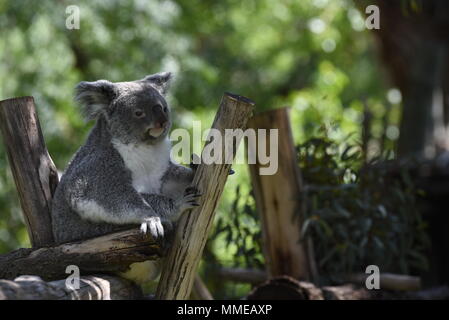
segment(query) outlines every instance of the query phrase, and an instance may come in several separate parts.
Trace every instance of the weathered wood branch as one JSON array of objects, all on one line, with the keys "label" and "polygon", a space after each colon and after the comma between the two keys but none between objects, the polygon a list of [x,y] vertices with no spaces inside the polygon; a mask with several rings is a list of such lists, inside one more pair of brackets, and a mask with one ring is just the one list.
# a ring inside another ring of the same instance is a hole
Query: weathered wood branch
[{"label": "weathered wood branch", "polygon": [[81,275],[85,274],[118,272],[122,272],[127,270],[130,264],[147,260],[151,260],[161,256],[164,250],[159,243],[155,242],[149,237],[144,237],[138,228],[130,230],[123,231],[79,242],[68,243],[53,247],[45,247],[35,250],[27,248],[23,248],[4,255],[0,255],[0,278],[5,279],[13,279],[21,275],[34,275],[42,277],[45,280],[55,280],[67,277],[66,268],[70,265],[75,265],[79,267]]},{"label": "weathered wood branch", "polygon": [[142,299],[142,293],[139,287],[130,281],[126,280],[122,278],[104,275],[92,275],[90,276],[80,277],[79,289],[70,288],[64,279],[50,282],[46,282],[36,276],[23,276],[19,277],[14,280],[0,280],[0,300],[111,300],[134,299]]},{"label": "weathered wood branch", "polygon": [[34,103],[33,97],[21,97],[0,101],[0,128],[11,168],[19,195],[19,197],[31,243],[34,248],[53,244],[50,213],[52,196],[58,183],[58,177],[56,169],[45,145]]},{"label": "weathered wood branch", "polygon": [[[272,172],[268,172],[266,164],[262,164],[258,157],[255,164],[249,164],[251,179],[258,211],[261,216],[264,254],[267,262],[267,271],[271,277],[285,275],[304,280],[309,279],[311,275],[317,277],[317,271],[313,270],[308,258],[305,246],[301,239],[301,225],[304,208],[299,196],[303,185],[298,163],[291,130],[288,108],[281,108],[257,114],[249,121],[248,126],[255,129],[263,129],[267,130],[265,142],[258,139],[256,146],[249,144],[250,152],[256,155],[261,147],[266,152],[276,152],[278,166],[272,168]],[[273,130],[277,130],[278,136],[274,146],[270,136]],[[273,160],[272,166],[276,165]]]},{"label": "weathered wood branch", "polygon": [[[160,299],[187,299],[190,294],[200,259],[212,225],[214,214],[228,175],[232,161],[225,161],[225,155],[231,156],[230,160],[234,158],[240,139],[230,141],[225,141],[218,146],[222,159],[221,164],[214,163],[210,164],[201,163],[198,168],[192,184],[202,192],[201,205],[196,209],[184,214],[181,218],[175,234],[174,242],[168,253],[156,295]],[[246,98],[231,94],[225,94],[222,99],[212,127],[219,132],[221,137],[225,137],[225,129],[245,129],[247,121],[251,115],[254,103]],[[205,147],[212,142],[210,137]]]},{"label": "weathered wood branch", "polygon": [[350,284],[339,286],[318,287],[309,282],[299,281],[290,277],[285,276],[273,278],[255,287],[247,297],[248,300],[392,300],[406,300],[408,299],[417,300],[449,299],[449,286],[432,288],[421,291],[411,291],[407,292],[401,291],[377,290],[370,290]]},{"label": "weathered wood branch", "polygon": [[203,281],[199,275],[198,274],[195,278],[192,290],[191,299],[196,300],[213,300],[213,296],[212,295]]},{"label": "weathered wood branch", "polygon": [[[244,283],[259,284],[267,280],[268,278],[268,274],[262,270],[238,268],[220,268],[215,271],[215,275],[226,281],[231,281]],[[421,289],[421,281],[419,277],[398,274],[386,273],[381,273],[379,276],[379,282],[381,290],[408,291],[416,291]],[[351,274],[346,277],[345,282],[346,282],[360,286],[364,286],[368,274]]]},{"label": "weathered wood branch", "polygon": [[[403,291],[418,291],[421,287],[421,281],[420,277],[388,273],[381,273],[379,276],[379,282],[380,288],[388,290]],[[347,281],[354,284],[365,286],[365,282],[368,275],[366,274],[352,274],[347,277]]]}]

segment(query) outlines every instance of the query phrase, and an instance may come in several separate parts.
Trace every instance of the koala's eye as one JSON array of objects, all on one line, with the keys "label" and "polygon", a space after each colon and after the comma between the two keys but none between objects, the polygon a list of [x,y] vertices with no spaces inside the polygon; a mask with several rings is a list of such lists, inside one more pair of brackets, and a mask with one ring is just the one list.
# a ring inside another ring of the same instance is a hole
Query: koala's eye
[{"label": "koala's eye", "polygon": [[168,108],[166,106],[163,108],[163,110],[166,114],[168,110]]},{"label": "koala's eye", "polygon": [[140,118],[144,117],[145,115],[145,113],[144,112],[140,110],[138,110],[134,111],[134,113],[135,117]]}]

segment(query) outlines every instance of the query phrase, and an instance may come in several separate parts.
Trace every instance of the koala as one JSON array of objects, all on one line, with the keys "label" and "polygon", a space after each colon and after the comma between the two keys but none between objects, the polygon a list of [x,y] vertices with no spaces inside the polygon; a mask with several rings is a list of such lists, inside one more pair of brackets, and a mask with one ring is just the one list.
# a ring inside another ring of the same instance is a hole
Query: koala
[{"label": "koala", "polygon": [[[150,233],[153,238],[162,238],[185,210],[198,206],[200,193],[190,186],[195,170],[175,163],[170,158],[171,145],[168,136],[171,125],[171,111],[165,98],[166,91],[172,74],[165,72],[147,76],[137,81],[115,83],[105,80],[100,80],[93,82],[82,82],[77,85],[75,99],[80,103],[85,119],[96,121],[84,145],[77,151],[61,178],[53,199],[52,210],[53,233],[56,242],[61,243],[95,237],[116,231],[130,228],[140,225],[142,233]],[[130,271],[122,275],[139,283],[152,280],[158,273],[153,262],[148,261],[141,263],[133,264]]]}]

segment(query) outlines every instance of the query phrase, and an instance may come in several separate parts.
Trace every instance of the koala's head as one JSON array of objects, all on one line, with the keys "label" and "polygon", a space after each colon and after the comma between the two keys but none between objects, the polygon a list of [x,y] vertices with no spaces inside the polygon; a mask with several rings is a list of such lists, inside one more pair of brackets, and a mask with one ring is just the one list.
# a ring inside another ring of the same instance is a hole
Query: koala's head
[{"label": "koala's head", "polygon": [[167,135],[171,126],[170,110],[164,97],[171,77],[171,73],[165,72],[147,76],[143,79],[130,82],[121,82],[115,83],[105,80],[100,80],[93,82],[82,82],[77,85],[75,99],[80,102],[83,107],[83,112],[87,120],[95,120],[101,117],[105,119],[112,137],[118,139],[124,143],[140,143],[153,144],[164,139]]}]

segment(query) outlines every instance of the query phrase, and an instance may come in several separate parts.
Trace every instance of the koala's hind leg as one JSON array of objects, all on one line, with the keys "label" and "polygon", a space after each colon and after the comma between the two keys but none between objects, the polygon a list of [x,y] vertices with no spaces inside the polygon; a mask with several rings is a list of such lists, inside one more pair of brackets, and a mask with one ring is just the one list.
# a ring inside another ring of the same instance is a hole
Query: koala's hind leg
[{"label": "koala's hind leg", "polygon": [[163,259],[156,260],[149,260],[141,262],[137,262],[130,265],[128,271],[119,274],[119,276],[132,281],[137,284],[141,285],[147,282],[156,280],[160,273],[162,268]]},{"label": "koala's hind leg", "polygon": [[171,162],[168,169],[165,173],[162,179],[162,194],[174,199],[180,198],[185,194],[186,188],[190,186],[192,182],[195,171],[195,169],[190,168]]}]

